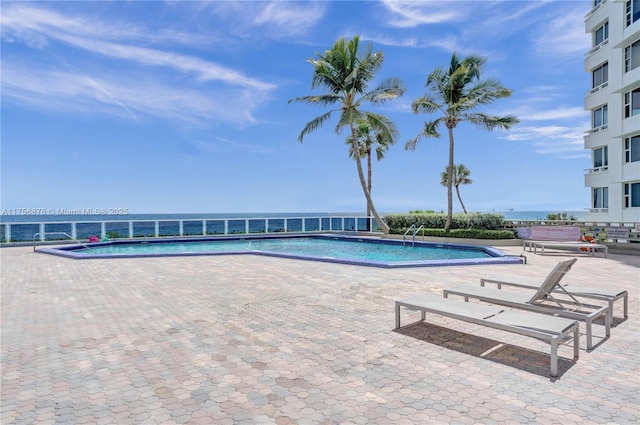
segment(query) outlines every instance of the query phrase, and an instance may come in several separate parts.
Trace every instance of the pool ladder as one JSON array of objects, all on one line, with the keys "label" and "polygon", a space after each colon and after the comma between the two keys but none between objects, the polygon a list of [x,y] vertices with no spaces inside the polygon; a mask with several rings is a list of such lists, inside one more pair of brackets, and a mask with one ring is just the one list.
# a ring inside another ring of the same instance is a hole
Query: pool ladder
[{"label": "pool ladder", "polygon": [[33,252],[37,251],[36,250],[36,237],[39,236],[53,235],[54,234],[63,235],[80,245],[87,249],[91,250],[91,248],[85,244],[74,238],[65,232],[38,232],[33,235]]},{"label": "pool ladder", "polygon": [[412,224],[403,235],[403,246],[405,245],[406,239],[407,234],[411,232],[413,229],[412,238],[412,246],[415,246],[415,240],[416,234],[425,226],[421,225],[420,227],[416,227],[416,225]]}]

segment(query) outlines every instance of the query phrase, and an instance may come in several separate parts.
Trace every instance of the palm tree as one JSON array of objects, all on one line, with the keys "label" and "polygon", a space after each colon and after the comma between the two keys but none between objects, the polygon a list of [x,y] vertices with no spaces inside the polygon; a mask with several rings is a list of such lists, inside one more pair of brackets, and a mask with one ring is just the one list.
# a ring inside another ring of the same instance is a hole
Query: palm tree
[{"label": "palm tree", "polygon": [[[367,187],[370,194],[372,189],[372,150],[375,145],[376,159],[379,161],[383,159],[385,153],[391,145],[395,143],[395,136],[397,135],[397,130],[394,123],[389,132],[374,132],[369,124],[365,120],[360,120],[357,124],[357,144],[359,147],[359,154],[360,158],[366,157],[367,161]],[[356,154],[354,148],[355,144],[353,143],[352,136],[348,136],[345,143],[349,146],[350,157],[356,159]],[[371,206],[367,204],[367,216],[371,216]],[[392,134],[394,138],[388,138]]]},{"label": "palm tree", "polygon": [[504,87],[495,79],[480,80],[480,70],[487,60],[483,57],[471,54],[462,60],[453,52],[448,71],[442,67],[436,68],[432,73],[428,75],[426,85],[428,93],[415,100],[412,105],[413,113],[441,113],[440,118],[424,123],[424,128],[419,135],[406,143],[405,149],[415,150],[416,145],[422,138],[433,137],[439,137],[438,128],[442,122],[448,130],[449,142],[449,154],[447,188],[448,213],[444,230],[449,230],[451,225],[453,208],[452,191],[454,164],[454,140],[453,129],[462,121],[466,121],[482,129],[490,131],[496,128],[507,129],[520,121],[515,116],[507,115],[502,117],[489,115],[479,112],[474,112],[478,107],[492,103],[494,100],[511,96],[512,91]]},{"label": "palm tree", "polygon": [[384,116],[360,109],[365,102],[378,105],[401,96],[405,90],[400,79],[390,78],[380,82],[373,90],[368,90],[369,84],[383,63],[383,52],[373,53],[371,42],[363,55],[359,54],[359,36],[355,36],[352,40],[338,39],[331,50],[327,50],[324,54],[316,53],[316,58],[308,59],[314,68],[312,80],[312,88],[323,87],[328,91],[323,94],[309,95],[292,99],[288,102],[303,102],[316,105],[336,107],[308,122],[299,134],[298,140],[302,143],[304,136],[321,127],[331,116],[333,112],[339,111],[339,119],[334,131],[339,135],[346,126],[350,131],[354,156],[362,188],[371,211],[379,226],[387,234],[389,227],[380,217],[374,206],[363,172],[358,145],[357,128],[358,121],[365,120],[374,131],[385,134],[385,139],[395,140],[394,126],[391,120]]},{"label": "palm tree", "polygon": [[[462,201],[459,189],[459,186],[465,184],[471,184],[473,180],[469,178],[470,174],[470,170],[466,168],[465,164],[459,164],[454,166],[452,178],[453,178],[453,185],[456,190],[457,196],[465,214],[467,213],[465,206]],[[448,166],[441,174],[441,185],[448,187],[449,175]]]}]

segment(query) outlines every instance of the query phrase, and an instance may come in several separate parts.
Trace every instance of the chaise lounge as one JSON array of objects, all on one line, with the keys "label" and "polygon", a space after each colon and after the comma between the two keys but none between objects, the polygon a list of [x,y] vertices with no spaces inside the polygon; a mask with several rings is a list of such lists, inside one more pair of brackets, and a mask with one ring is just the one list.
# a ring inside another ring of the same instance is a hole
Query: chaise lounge
[{"label": "chaise lounge", "polygon": [[576,258],[559,263],[552,271],[534,293],[530,291],[514,291],[469,285],[465,285],[443,290],[443,294],[446,299],[450,294],[462,296],[467,302],[472,298],[491,303],[507,306],[513,308],[543,313],[574,320],[580,320],[586,322],[587,350],[593,349],[592,337],[592,323],[597,318],[603,316],[605,321],[606,338],[610,336],[611,316],[608,305],[604,306],[592,305],[580,302],[574,298],[569,300],[555,298],[553,294],[559,282],[575,262]]},{"label": "chaise lounge", "polygon": [[[609,304],[610,320],[613,321],[614,303],[622,298],[623,302],[623,317],[628,319],[628,291],[617,289],[598,287],[588,287],[570,284],[560,284],[559,282],[551,292],[559,294],[565,294],[576,301],[575,298],[584,298],[605,301]],[[492,276],[485,278],[481,278],[480,285],[484,286],[488,283],[496,284],[499,290],[504,286],[510,286],[531,289],[535,289],[540,287],[540,283],[534,280],[513,276],[501,276]]]},{"label": "chaise lounge", "polygon": [[523,242],[523,249],[527,247],[536,254],[539,247],[542,255],[544,255],[546,248],[575,251],[579,253],[582,252],[592,256],[599,250],[603,251],[604,258],[607,258],[608,252],[608,246],[604,244],[586,242],[558,241],[543,241],[527,240]]},{"label": "chaise lounge", "polygon": [[501,307],[484,304],[469,303],[426,294],[422,294],[404,299],[395,301],[395,313],[396,329],[401,328],[401,307],[421,311],[421,320],[412,324],[425,321],[427,313],[437,314],[442,316],[531,337],[548,342],[550,346],[550,375],[554,377],[558,375],[558,346],[563,342],[573,339],[574,353],[574,359],[579,358],[579,326],[578,321],[518,310],[512,310]]}]

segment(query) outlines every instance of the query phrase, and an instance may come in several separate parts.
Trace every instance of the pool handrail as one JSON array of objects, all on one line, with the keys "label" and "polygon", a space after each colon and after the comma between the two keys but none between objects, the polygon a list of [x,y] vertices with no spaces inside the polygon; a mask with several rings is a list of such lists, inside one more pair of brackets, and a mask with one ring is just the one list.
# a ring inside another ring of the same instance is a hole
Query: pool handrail
[{"label": "pool handrail", "polygon": [[414,230],[412,236],[412,246],[415,246],[415,240],[416,234],[425,227],[422,224],[421,226],[416,228],[416,224],[412,224],[403,235],[403,245],[404,245],[406,240],[406,236],[412,229]]},{"label": "pool handrail", "polygon": [[38,232],[33,235],[33,252],[37,251],[36,250],[36,237],[39,236],[53,235],[54,234],[62,235],[66,236],[66,237],[87,249],[91,250],[91,248],[82,242],[74,238],[70,235],[65,232]]}]

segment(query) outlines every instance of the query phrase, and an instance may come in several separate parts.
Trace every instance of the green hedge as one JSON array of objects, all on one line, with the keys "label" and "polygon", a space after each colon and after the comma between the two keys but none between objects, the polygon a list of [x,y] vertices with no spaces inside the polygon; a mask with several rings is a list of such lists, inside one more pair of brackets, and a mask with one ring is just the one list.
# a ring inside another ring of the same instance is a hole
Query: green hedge
[{"label": "green hedge", "polygon": [[417,214],[396,214],[386,215],[384,218],[390,229],[390,233],[395,234],[404,234],[413,224],[418,228],[423,225],[417,235],[423,236],[482,239],[512,239],[516,238],[514,231],[505,229],[507,226],[502,215],[491,213],[469,213],[471,214],[458,213],[453,215],[451,228],[447,233],[444,229],[446,221],[446,214],[442,213],[421,213]]},{"label": "green hedge", "polygon": [[[474,229],[453,229],[447,232],[443,229],[420,229],[416,236],[424,236],[441,237],[458,238],[481,239],[493,239],[497,240],[506,239],[515,239],[516,237],[512,230],[496,230]],[[407,229],[399,229],[397,232],[396,229],[392,229],[389,233],[396,234],[404,234]]]},{"label": "green hedge", "polygon": [[[422,213],[418,214],[394,214],[386,215],[384,219],[391,229],[406,229],[413,225],[430,229],[444,229],[446,221],[446,214],[442,213]],[[504,215],[492,213],[471,213],[467,214],[461,213],[455,213],[452,218],[451,230],[456,229],[470,229],[499,230],[505,227]]]}]

